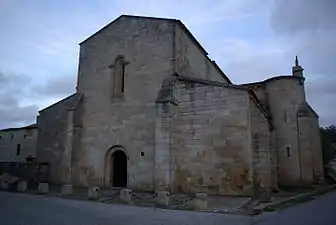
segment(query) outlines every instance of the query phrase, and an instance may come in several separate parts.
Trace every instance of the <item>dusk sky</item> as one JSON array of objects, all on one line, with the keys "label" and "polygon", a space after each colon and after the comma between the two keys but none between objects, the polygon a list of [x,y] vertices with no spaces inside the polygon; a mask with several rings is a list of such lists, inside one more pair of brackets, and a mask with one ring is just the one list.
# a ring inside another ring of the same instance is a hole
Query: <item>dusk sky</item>
[{"label": "dusk sky", "polygon": [[330,0],[189,0],[143,0],[59,0],[55,1],[39,0],[0,0],[0,128],[15,127],[34,123],[39,110],[73,93],[75,89],[78,63],[79,43],[122,14],[173,18],[180,19],[189,29],[209,53],[210,58],[216,61],[232,82],[238,84],[258,81],[279,75],[289,75],[296,55],[298,55],[306,80],[307,100],[320,116],[320,126],[336,124],[335,102],[336,94],[336,21],[336,0]]}]

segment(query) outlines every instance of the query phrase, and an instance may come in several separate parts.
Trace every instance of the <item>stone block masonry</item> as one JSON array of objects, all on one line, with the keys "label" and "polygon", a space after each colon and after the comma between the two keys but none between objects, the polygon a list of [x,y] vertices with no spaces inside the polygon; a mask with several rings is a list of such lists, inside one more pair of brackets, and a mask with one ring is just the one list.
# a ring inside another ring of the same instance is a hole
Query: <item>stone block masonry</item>
[{"label": "stone block masonry", "polygon": [[208,193],[219,194],[242,195],[248,195],[252,194],[252,176],[253,172],[252,163],[252,154],[250,150],[249,117],[249,109],[248,105],[249,97],[248,92],[244,89],[234,88],[227,85],[223,86],[208,84],[190,80],[183,81],[183,79],[176,84],[175,91],[178,104],[175,118],[172,122],[172,157],[175,161],[172,163],[174,170],[171,176],[173,185],[172,190],[178,192],[197,192],[197,187],[202,186],[206,186]]},{"label": "stone block masonry", "polygon": [[93,200],[97,200],[99,198],[99,194],[100,190],[99,187],[93,186],[94,187],[89,187],[88,190],[88,199]]},{"label": "stone block masonry", "polygon": [[122,189],[120,192],[120,199],[121,201],[129,204],[132,203],[132,190],[130,189]]},{"label": "stone block masonry", "polygon": [[207,194],[205,193],[197,193],[195,198],[194,201],[194,205],[195,209],[200,210],[208,209],[207,208]]},{"label": "stone block masonry", "polygon": [[38,186],[38,193],[41,194],[45,194],[49,193],[49,184],[47,183],[39,183]]},{"label": "stone block masonry", "polygon": [[22,192],[26,191],[27,187],[27,182],[23,180],[22,180],[18,182],[17,187],[17,191]]},{"label": "stone block masonry", "polygon": [[169,204],[169,192],[167,191],[159,191],[157,195],[157,202],[159,205],[168,206]]}]

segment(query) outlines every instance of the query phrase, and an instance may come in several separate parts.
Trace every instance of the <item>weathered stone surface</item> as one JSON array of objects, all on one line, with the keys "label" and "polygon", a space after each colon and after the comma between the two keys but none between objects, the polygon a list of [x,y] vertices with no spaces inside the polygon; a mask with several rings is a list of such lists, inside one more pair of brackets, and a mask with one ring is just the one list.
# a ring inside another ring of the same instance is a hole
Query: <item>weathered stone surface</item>
[{"label": "weathered stone surface", "polygon": [[132,190],[130,189],[124,188],[126,189],[122,189],[120,192],[120,200],[124,202],[129,204],[132,203]]},{"label": "weathered stone surface", "polygon": [[27,158],[36,158],[36,150],[37,136],[38,130],[36,125],[32,125],[20,128],[15,128],[0,130],[0,162],[26,162]]},{"label": "weathered stone surface", "polygon": [[61,188],[61,193],[66,195],[74,193],[73,192],[73,186],[70,184],[64,184],[66,185],[62,185]]},{"label": "weathered stone surface", "polygon": [[[244,89],[238,89],[231,87],[223,86],[214,88],[214,86],[186,80],[186,84],[193,85],[192,92],[175,96],[178,99],[183,98],[184,95],[188,95],[188,101],[181,101],[176,110],[176,116],[172,122],[172,150],[171,148],[173,162],[170,165],[175,168],[170,176],[171,182],[171,191],[176,192],[197,192],[198,186],[205,186],[209,193],[218,194],[243,195],[252,195],[252,175],[253,173],[249,134],[249,97],[248,92]],[[206,93],[205,99],[198,99],[193,95],[204,92]],[[216,93],[218,100],[214,101],[214,96],[207,93]],[[183,85],[176,85],[177,90],[183,88]],[[183,93],[181,90],[176,93]]]},{"label": "weathered stone surface", "polygon": [[252,153],[253,167],[253,176],[254,196],[266,200],[270,199],[271,195],[272,182],[271,153],[271,134],[269,129],[271,125],[271,121],[268,121],[267,116],[260,109],[258,103],[254,98],[250,98],[249,104],[250,106],[250,118],[251,140]]},{"label": "weathered stone surface", "polygon": [[[263,82],[246,85],[252,88],[271,117],[273,127],[270,150],[271,158],[271,170],[273,187],[278,186],[274,183],[285,185],[299,185],[303,183],[311,183],[321,179],[322,172],[321,147],[318,128],[318,118],[316,114],[306,102],[303,78],[294,76],[282,76],[269,79]],[[307,110],[304,110],[305,113],[300,113],[304,104]]]},{"label": "weathered stone surface", "polygon": [[194,201],[194,205],[195,209],[200,210],[208,209],[207,208],[207,194],[205,193],[196,193],[196,195]]},{"label": "weathered stone surface", "polygon": [[47,194],[49,191],[49,184],[47,183],[39,183],[38,186],[38,193],[41,194]]},{"label": "weathered stone surface", "polygon": [[[234,85],[208,56],[205,51],[179,21],[173,20],[126,16],[121,17],[80,44],[79,66],[76,93],[57,103],[41,111],[37,121],[38,127],[37,157],[39,161],[50,162],[50,181],[89,187],[96,186],[118,186],[118,175],[122,174],[123,187],[140,190],[199,193],[200,187],[208,193],[235,195],[257,195],[261,198],[269,198],[271,187],[276,188],[280,184],[290,185],[324,180],[319,135],[318,117],[305,101],[304,79],[301,75],[273,77],[263,82],[243,85]],[[9,145],[10,131],[0,131],[0,150],[4,146],[11,146],[11,153],[0,151],[0,157],[13,160],[13,147],[18,138]],[[124,153],[124,160],[121,166],[115,155],[118,150]],[[92,190],[92,195],[99,195]]]},{"label": "weathered stone surface", "polygon": [[17,187],[17,191],[22,192],[26,191],[27,187],[27,182],[23,180],[22,180],[18,182]]},{"label": "weathered stone surface", "polygon": [[195,42],[190,38],[188,33],[179,26],[175,26],[175,58],[176,58],[175,62],[176,72],[184,76],[200,78],[210,80],[218,81],[228,83],[229,81],[224,74],[219,68],[214,61],[208,58],[207,54],[204,49],[200,46],[195,44]]},{"label": "weathered stone surface", "polygon": [[169,192],[167,191],[159,191],[157,194],[157,202],[159,205],[168,206],[169,204]]},{"label": "weathered stone surface", "polygon": [[88,190],[88,198],[92,200],[97,200],[99,197],[99,191],[100,191],[99,187],[95,186],[91,187],[89,187]]},{"label": "weathered stone surface", "polygon": [[82,97],[78,94],[73,94],[65,99],[41,111],[38,120],[38,124],[39,128],[38,133],[38,139],[37,156],[39,161],[48,162],[50,166],[49,169],[49,180],[56,183],[66,183],[71,182],[71,169],[72,139],[74,127],[74,118],[72,109]]}]

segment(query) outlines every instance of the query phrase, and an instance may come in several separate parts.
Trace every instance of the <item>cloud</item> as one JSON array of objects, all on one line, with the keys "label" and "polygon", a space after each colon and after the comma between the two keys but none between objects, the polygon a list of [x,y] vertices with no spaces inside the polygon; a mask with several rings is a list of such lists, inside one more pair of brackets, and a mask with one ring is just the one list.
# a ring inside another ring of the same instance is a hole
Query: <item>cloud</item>
[{"label": "cloud", "polygon": [[330,104],[336,97],[336,92],[333,86],[336,82],[335,72],[336,68],[334,61],[336,57],[336,22],[336,16],[335,12],[336,6],[336,1],[332,0],[313,1],[297,0],[284,0],[280,1],[275,1],[271,19],[271,26],[278,35],[292,44],[293,48],[302,60],[305,70],[305,74],[307,81],[306,90],[307,88],[307,97],[311,104],[320,115],[320,120],[322,125],[336,124],[336,105]]},{"label": "cloud", "polygon": [[76,76],[60,76],[49,79],[44,83],[36,85],[31,83],[31,78],[25,75],[10,73],[4,73],[0,71],[0,129],[10,127],[18,127],[30,124],[36,122],[36,116],[38,115],[38,111],[63,98],[75,92]]},{"label": "cloud", "polygon": [[[277,75],[289,74],[291,66],[290,62],[291,57],[289,53],[289,46],[285,47],[283,43],[277,42],[273,40],[265,40],[259,43],[249,41],[245,39],[231,38],[224,38],[213,46],[212,46],[214,54],[213,55],[217,60],[226,74],[231,78],[233,82],[239,84],[260,81],[271,77]],[[216,50],[216,45],[222,46],[220,50]]]},{"label": "cloud", "polygon": [[29,78],[23,75],[13,74],[5,74],[0,71],[0,129],[10,127],[15,127],[27,125],[35,122],[37,114],[38,106],[34,104],[26,105],[22,105],[19,100],[26,94],[25,84],[29,84],[30,80]]},{"label": "cloud", "polygon": [[50,79],[47,80],[45,84],[41,85],[41,84],[33,86],[30,90],[30,94],[34,97],[53,98],[62,98],[75,92],[76,82],[76,76],[70,75],[66,76],[62,76],[54,77]]},{"label": "cloud", "polygon": [[336,24],[334,22],[336,18],[335,10],[336,8],[336,1],[332,0],[311,1],[303,0],[280,0],[278,1],[274,1],[274,6],[272,16],[272,21],[273,28],[280,32],[291,34],[295,34],[304,32],[315,33],[321,30],[333,30],[336,28]]},{"label": "cloud", "polygon": [[[6,76],[7,84],[11,83],[11,89],[6,88],[7,96],[13,93],[13,96],[0,100],[4,106],[11,102],[18,107],[37,106],[41,109],[72,93],[75,88],[78,60],[78,43],[85,39],[110,22],[121,14],[128,14],[174,18],[182,20],[228,76],[236,83],[244,83],[262,80],[276,75],[291,74],[291,68],[295,55],[298,54],[302,65],[305,69],[305,74],[307,82],[307,99],[320,115],[325,124],[336,122],[336,117],[331,115],[332,107],[327,101],[318,101],[321,96],[329,101],[335,96],[329,85],[332,80],[328,80],[336,69],[332,59],[336,58],[335,47],[335,17],[333,13],[335,6],[334,0],[315,1],[293,0],[266,1],[262,0],[192,0],[181,1],[177,0],[162,1],[150,0],[139,1],[135,0],[120,0],[112,1],[108,0],[84,1],[77,0],[69,1],[53,1],[47,4],[43,1],[25,2],[0,0],[0,29],[8,31],[0,36],[0,67]],[[17,74],[25,74],[29,77],[17,75],[18,81],[8,81],[10,72]],[[24,90],[22,94],[17,95],[21,90],[24,83]]]}]

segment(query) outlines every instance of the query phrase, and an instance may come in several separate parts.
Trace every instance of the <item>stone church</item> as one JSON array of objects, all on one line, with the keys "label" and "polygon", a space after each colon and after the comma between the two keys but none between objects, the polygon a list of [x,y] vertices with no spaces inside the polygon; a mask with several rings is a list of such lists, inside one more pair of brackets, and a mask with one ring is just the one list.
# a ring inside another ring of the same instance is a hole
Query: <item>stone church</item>
[{"label": "stone church", "polygon": [[234,85],[180,20],[136,16],[122,15],[81,43],[80,48],[76,93],[40,111],[37,120],[37,131],[36,156],[39,161],[50,163],[49,182],[81,186],[129,187],[135,190],[168,190],[173,193],[205,191],[212,194],[234,195],[246,195],[267,194],[280,185],[299,185],[323,181],[323,171],[319,131],[318,116],[306,101],[305,94],[303,70],[297,59],[290,75],[275,76],[260,82],[246,84]]}]

